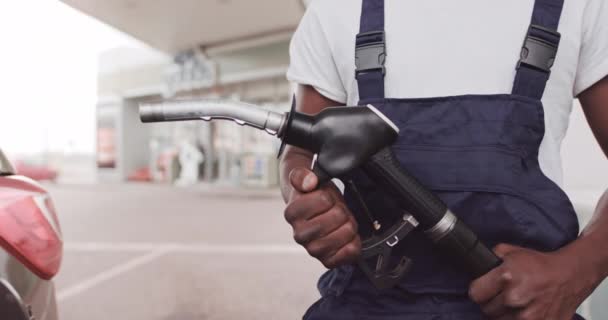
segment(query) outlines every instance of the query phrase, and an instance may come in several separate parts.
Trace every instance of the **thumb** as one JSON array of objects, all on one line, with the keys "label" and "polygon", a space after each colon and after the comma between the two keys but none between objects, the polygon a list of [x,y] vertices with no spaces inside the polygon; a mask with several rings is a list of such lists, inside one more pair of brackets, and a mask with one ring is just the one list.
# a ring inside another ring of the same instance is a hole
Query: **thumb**
[{"label": "thumb", "polygon": [[302,167],[298,167],[293,169],[290,173],[289,178],[292,185],[297,191],[306,193],[313,191],[316,187],[318,183],[318,179],[314,173],[308,169]]},{"label": "thumb", "polygon": [[509,254],[513,252],[521,250],[522,248],[515,246],[503,243],[498,245],[493,249],[495,253],[498,257],[503,258]]}]

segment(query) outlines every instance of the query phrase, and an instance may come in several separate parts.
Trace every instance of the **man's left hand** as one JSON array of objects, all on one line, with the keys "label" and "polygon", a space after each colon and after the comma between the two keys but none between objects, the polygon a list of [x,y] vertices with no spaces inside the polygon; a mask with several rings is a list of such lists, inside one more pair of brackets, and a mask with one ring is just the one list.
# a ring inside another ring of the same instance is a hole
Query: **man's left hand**
[{"label": "man's left hand", "polygon": [[469,292],[471,299],[480,305],[483,313],[491,319],[500,320],[571,320],[579,306],[593,290],[586,285],[584,270],[580,268],[580,261],[564,252],[544,253],[504,244],[495,247],[495,253],[503,259],[503,264],[475,281],[471,284]]}]

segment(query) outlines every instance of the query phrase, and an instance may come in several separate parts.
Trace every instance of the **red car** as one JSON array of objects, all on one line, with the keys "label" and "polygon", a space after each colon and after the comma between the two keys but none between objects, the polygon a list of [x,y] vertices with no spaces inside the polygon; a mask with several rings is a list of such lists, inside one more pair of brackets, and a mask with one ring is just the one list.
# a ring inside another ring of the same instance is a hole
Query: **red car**
[{"label": "red car", "polygon": [[22,175],[28,177],[37,181],[55,181],[58,175],[57,171],[49,167],[42,165],[37,165],[20,160],[14,162],[14,167],[17,174]]},{"label": "red car", "polygon": [[36,182],[29,178],[17,174],[0,149],[0,319],[15,320],[57,320],[57,310],[54,285],[51,279],[57,274],[62,260],[63,246],[60,228],[53,204],[47,192]]}]

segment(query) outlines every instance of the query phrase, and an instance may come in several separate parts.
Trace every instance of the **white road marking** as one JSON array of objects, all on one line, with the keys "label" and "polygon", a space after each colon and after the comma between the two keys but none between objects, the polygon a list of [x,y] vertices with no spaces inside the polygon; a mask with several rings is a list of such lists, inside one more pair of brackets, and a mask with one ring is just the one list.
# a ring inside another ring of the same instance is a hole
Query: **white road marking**
[{"label": "white road marking", "polygon": [[304,254],[305,252],[302,247],[295,245],[269,244],[252,245],[246,244],[200,244],[160,243],[130,242],[122,243],[95,242],[85,242],[81,243],[64,243],[64,250],[69,253],[94,253],[103,252],[116,253],[118,252],[145,253],[97,274],[74,285],[57,292],[57,300],[61,302],[70,298],[81,294],[92,288],[148,263],[149,263],[168,253],[213,254]]},{"label": "white road marking", "polygon": [[206,254],[213,253],[236,254],[306,254],[305,250],[301,247],[297,245],[273,244],[211,244],[201,243],[193,244],[171,243],[126,242],[124,243],[100,242],[85,242],[81,243],[68,243],[64,244],[64,249],[68,252],[80,252],[84,253],[91,252],[135,252],[150,251],[162,249],[180,253],[193,253]]},{"label": "white road marking", "polygon": [[148,263],[162,256],[171,250],[166,248],[161,248],[151,252],[138,256],[124,263],[115,266],[99,273],[94,276],[62,290],[58,291],[57,296],[57,300],[61,302],[78,295],[106,281],[110,280],[123,274],[140,266]]}]

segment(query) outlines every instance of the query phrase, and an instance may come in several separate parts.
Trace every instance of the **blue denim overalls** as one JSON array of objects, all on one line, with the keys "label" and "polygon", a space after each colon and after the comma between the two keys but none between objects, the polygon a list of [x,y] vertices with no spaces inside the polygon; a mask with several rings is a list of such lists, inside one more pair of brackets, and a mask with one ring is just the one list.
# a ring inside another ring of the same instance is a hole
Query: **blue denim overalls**
[{"label": "blue denim overalls", "polygon": [[[443,200],[455,214],[475,231],[486,245],[492,247],[499,243],[507,243],[542,251],[553,251],[576,239],[579,229],[576,214],[566,194],[540,170],[538,159],[539,146],[544,135],[544,115],[541,100],[560,39],[557,29],[564,0],[536,0],[531,24],[523,46],[512,94],[471,95],[416,99],[394,99],[384,97],[385,49],[383,0],[363,0],[360,31],[356,40],[356,71],[361,105],[372,104],[392,120],[400,129],[400,136],[393,148],[402,165]],[[413,260],[413,268],[400,284],[391,290],[377,291],[357,266],[345,266],[331,270],[322,276],[318,285],[322,298],[307,311],[304,320],[368,319],[393,320],[474,320],[483,319],[478,306],[468,299],[468,286],[472,279],[449,259],[438,253],[420,231],[414,231],[396,249]],[[377,190],[364,175],[359,173],[352,178],[372,213],[381,213],[385,221],[402,216],[398,207]],[[344,193],[348,206],[356,215],[361,209],[348,187]]]}]

